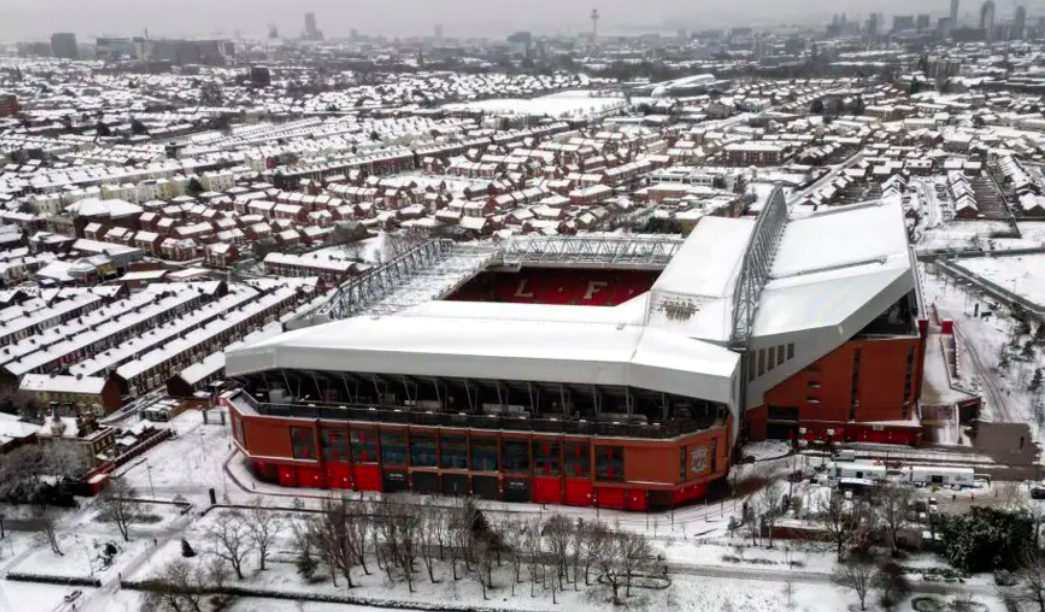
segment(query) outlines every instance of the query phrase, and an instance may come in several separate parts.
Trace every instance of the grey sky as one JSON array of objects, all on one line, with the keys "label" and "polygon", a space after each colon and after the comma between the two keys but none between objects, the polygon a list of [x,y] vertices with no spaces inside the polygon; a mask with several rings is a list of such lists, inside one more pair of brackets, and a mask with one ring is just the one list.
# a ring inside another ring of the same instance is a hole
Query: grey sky
[{"label": "grey sky", "polygon": [[[45,38],[55,31],[73,31],[85,38],[104,34],[123,35],[139,34],[147,27],[152,36],[210,35],[220,32],[230,36],[237,28],[245,34],[264,34],[269,23],[276,24],[284,36],[295,36],[302,30],[304,11],[315,11],[320,28],[332,36],[345,36],[353,27],[362,33],[401,36],[431,33],[435,23],[441,23],[448,36],[490,35],[499,37],[522,28],[544,33],[575,32],[590,27],[586,16],[595,5],[603,15],[601,30],[606,33],[645,31],[675,32],[678,28],[787,22],[808,23],[825,20],[832,12],[846,11],[851,17],[877,10],[887,14],[926,11],[942,17],[949,4],[948,0],[682,0],[525,0],[519,3],[502,0],[243,0],[0,0],[0,40]],[[970,16],[978,9],[979,1],[962,0],[961,14]],[[998,2],[1000,19],[1005,20],[1012,10],[1008,2]],[[1032,19],[1038,14],[1031,2],[1030,11]]]}]

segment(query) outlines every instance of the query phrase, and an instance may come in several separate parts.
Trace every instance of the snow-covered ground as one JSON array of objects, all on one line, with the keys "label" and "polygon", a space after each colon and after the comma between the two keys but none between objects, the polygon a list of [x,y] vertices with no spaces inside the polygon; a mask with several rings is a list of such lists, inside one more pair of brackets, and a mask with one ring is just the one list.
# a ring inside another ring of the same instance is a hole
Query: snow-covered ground
[{"label": "snow-covered ground", "polygon": [[780,458],[788,455],[791,450],[791,446],[787,441],[777,440],[767,440],[763,441],[749,443],[743,446],[742,451],[742,456],[751,456],[757,461]]},{"label": "snow-covered ground", "polygon": [[[984,417],[998,421],[1029,422],[1036,439],[1040,441],[1039,425],[1032,409],[1035,397],[1028,387],[1035,368],[1045,367],[1041,349],[1034,347],[1033,358],[1027,361],[1011,359],[1009,367],[1003,371],[998,368],[1003,348],[1013,336],[1016,324],[1005,307],[993,308],[994,299],[987,299],[938,272],[931,265],[923,267],[923,289],[927,304],[935,307],[941,319],[956,321],[959,330],[961,376],[972,390],[980,389],[985,401]],[[972,316],[978,303],[981,311],[992,310],[994,315],[986,318]],[[1021,348],[1029,338],[1024,336],[1018,343]],[[1018,283],[1016,290],[1022,293],[1022,287]]]},{"label": "snow-covered ground", "polygon": [[623,98],[607,97],[591,97],[587,91],[570,91],[532,99],[501,98],[474,102],[449,104],[443,108],[449,111],[481,111],[497,115],[522,116],[549,116],[555,118],[572,118],[577,119],[603,116],[624,108],[627,104]]},{"label": "snow-covered ground", "polygon": [[[919,251],[926,251],[940,249],[953,249],[957,250],[981,248],[989,248],[990,236],[992,232],[1003,232],[1011,229],[1007,223],[1000,221],[954,221],[925,231],[917,247]],[[1017,248],[1015,244],[1008,247],[998,246],[998,248]],[[996,241],[996,243],[1004,244],[1012,241]]]},{"label": "snow-covered ground", "polygon": [[76,590],[84,590],[77,587],[68,587],[53,585],[0,580],[0,612],[70,612],[74,609],[63,601],[65,596]]},{"label": "snow-covered ground", "polygon": [[222,466],[232,447],[228,427],[217,424],[204,424],[201,411],[189,410],[172,420],[169,425],[174,431],[176,437],[162,443],[138,459],[123,467],[117,474],[122,476],[144,497],[170,500],[179,495],[201,507],[209,504],[208,489],[214,488],[218,497],[224,496],[228,482]]},{"label": "snow-covered ground", "polygon": [[1027,255],[971,258],[954,261],[954,264],[974,274],[981,276],[1003,288],[1023,296],[1036,304],[1045,305],[1045,254]]},{"label": "snow-covered ground", "polygon": [[[628,607],[634,609],[660,609],[717,612],[728,609],[726,602],[731,602],[733,611],[770,612],[793,610],[837,612],[856,602],[854,595],[832,584],[829,577],[834,565],[834,556],[813,548],[790,551],[782,541],[773,549],[757,548],[738,540],[726,545],[711,544],[654,537],[654,547],[663,552],[666,562],[672,565],[671,586],[665,590],[637,590]],[[392,585],[374,563],[368,576],[359,567],[354,571],[355,588],[347,589],[342,579],[336,587],[327,577],[316,584],[307,584],[297,575],[294,563],[295,554],[287,536],[277,542],[267,570],[259,571],[253,555],[246,563],[244,581],[233,581],[247,587],[292,593],[344,595],[399,602],[453,601],[465,606],[486,607],[537,612],[561,608],[573,611],[595,612],[608,609],[608,594],[604,588],[579,586],[576,591],[570,584],[553,604],[551,594],[538,588],[532,597],[526,567],[522,571],[523,581],[517,584],[512,596],[512,568],[507,562],[493,571],[495,588],[484,601],[480,585],[468,576],[454,582],[448,563],[436,562],[435,574],[438,582],[432,585],[423,569],[417,573],[413,594],[402,580]],[[166,563],[182,559],[180,543],[172,539],[133,578],[140,579],[158,575]],[[205,549],[204,529],[218,518],[213,512],[189,529],[186,537],[199,553]],[[251,600],[251,607],[234,610],[288,610],[284,603],[268,602],[260,608]],[[789,603],[787,593],[789,581],[793,588],[793,599]],[[204,556],[198,555],[186,561],[198,563]],[[939,565],[931,559],[924,562],[927,567]],[[292,608],[323,610],[325,606]]]},{"label": "snow-covered ground", "polygon": [[[58,538],[62,554],[55,554],[48,545],[39,546],[27,557],[8,570],[17,573],[67,577],[94,577],[104,581],[113,577],[133,563],[135,558],[146,551],[147,541],[139,538],[125,543],[114,530],[104,535],[83,534],[68,532]],[[107,557],[104,550],[110,543],[117,551],[112,557]]]}]

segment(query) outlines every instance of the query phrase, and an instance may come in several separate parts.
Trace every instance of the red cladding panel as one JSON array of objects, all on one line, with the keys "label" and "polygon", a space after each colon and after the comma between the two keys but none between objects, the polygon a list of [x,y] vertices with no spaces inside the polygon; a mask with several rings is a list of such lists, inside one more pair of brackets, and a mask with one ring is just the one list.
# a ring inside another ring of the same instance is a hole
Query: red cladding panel
[{"label": "red cladding panel", "polygon": [[282,486],[292,487],[297,485],[297,481],[295,469],[290,466],[280,466],[279,471],[279,484]]},{"label": "red cladding panel", "polygon": [[322,473],[318,468],[308,467],[297,467],[297,477],[299,486],[315,488],[324,488],[324,477]]},{"label": "red cladding panel", "polygon": [[617,488],[599,487],[597,491],[597,498],[596,502],[599,507],[622,509],[626,508],[626,491],[622,488]]},{"label": "red cladding panel", "polygon": [[562,503],[562,487],[559,477],[534,477],[532,480],[532,500],[534,503],[549,504],[558,504]]},{"label": "red cladding panel", "polygon": [[565,482],[565,488],[564,503],[568,505],[579,506],[593,506],[593,486],[590,480],[575,480],[567,479]]},{"label": "red cladding panel", "polygon": [[627,509],[635,511],[645,511],[647,506],[647,500],[646,491],[643,489],[630,489],[627,493]]},{"label": "red cladding panel", "polygon": [[673,497],[673,501],[675,504],[679,504],[704,497],[707,493],[707,482],[696,484],[681,488],[675,491]]},{"label": "red cladding panel", "polygon": [[333,489],[352,489],[352,484],[350,470],[348,466],[343,464],[327,464],[326,468],[327,476],[327,487]]},{"label": "red cladding panel", "polygon": [[354,478],[354,489],[360,491],[382,491],[382,478],[379,465],[357,465],[352,467]]}]

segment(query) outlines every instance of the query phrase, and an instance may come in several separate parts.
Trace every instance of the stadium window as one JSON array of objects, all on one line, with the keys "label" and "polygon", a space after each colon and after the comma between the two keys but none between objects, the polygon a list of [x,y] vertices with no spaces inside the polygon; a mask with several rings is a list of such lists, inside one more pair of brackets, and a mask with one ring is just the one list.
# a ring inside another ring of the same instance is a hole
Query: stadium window
[{"label": "stadium window", "polygon": [[312,460],[316,459],[316,453],[315,442],[312,429],[303,427],[291,427],[290,431],[292,446],[292,454],[295,459],[303,459]]},{"label": "stadium window", "polygon": [[343,429],[327,428],[320,429],[320,437],[324,460],[330,462],[348,462],[348,452],[346,442],[346,431]]},{"label": "stadium window", "polygon": [[590,447],[588,443],[584,442],[564,442],[564,456],[565,472],[567,477],[586,478],[590,478]]},{"label": "stadium window", "polygon": [[561,471],[560,466],[560,443],[556,441],[536,440],[534,443],[534,451],[535,475],[546,476],[559,476]]},{"label": "stadium window", "polygon": [[436,440],[433,435],[419,434],[410,434],[410,462],[412,467],[436,467],[437,463]]},{"label": "stadium window", "polygon": [[441,435],[439,439],[440,441],[440,466],[444,469],[467,469],[468,465],[468,454],[467,441],[464,436],[450,435]]},{"label": "stadium window", "polygon": [[394,467],[406,467],[407,463],[407,443],[405,434],[382,432],[380,436],[382,462],[385,466]]},{"label": "stadium window", "polygon": [[596,468],[596,476],[597,480],[606,481],[614,481],[619,482],[624,480],[624,450],[622,447],[608,446],[596,446],[595,450]]},{"label": "stadium window", "polygon": [[758,354],[758,376],[762,376],[765,372],[765,349],[759,349]]},{"label": "stadium window", "polygon": [[530,468],[529,441],[522,440],[502,439],[502,463],[504,472],[529,472]]},{"label": "stadium window", "polygon": [[784,354],[785,348],[784,344],[777,347],[777,365],[781,365],[784,361],[785,353]]},{"label": "stadium window", "polygon": [[775,368],[776,364],[776,346],[772,346],[768,348],[767,371],[771,371]]},{"label": "stadium window", "polygon": [[820,402],[819,398],[816,396],[807,396],[807,402],[817,404],[821,403]]},{"label": "stadium window", "polygon": [[685,482],[687,479],[687,447],[684,446],[679,449],[679,482]]},{"label": "stadium window", "polygon": [[471,437],[471,469],[477,471],[498,471],[499,467],[497,440],[492,438],[483,438]]},{"label": "stadium window", "polygon": [[789,343],[787,346],[787,359],[790,360],[794,358],[795,347],[794,343]]},{"label": "stadium window", "polygon": [[365,430],[352,430],[349,436],[353,462],[356,463],[377,463],[378,459],[377,436],[376,432]]}]

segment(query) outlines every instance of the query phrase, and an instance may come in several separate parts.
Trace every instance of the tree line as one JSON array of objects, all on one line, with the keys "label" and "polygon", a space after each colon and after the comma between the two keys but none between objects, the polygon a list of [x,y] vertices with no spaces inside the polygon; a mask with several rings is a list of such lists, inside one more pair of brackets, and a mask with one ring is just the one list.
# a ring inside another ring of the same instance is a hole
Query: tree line
[{"label": "tree line", "polygon": [[[386,584],[405,584],[412,594],[424,583],[471,581],[478,585],[487,600],[495,590],[509,589],[512,595],[528,589],[530,597],[549,594],[556,603],[565,591],[593,590],[615,604],[624,604],[635,590],[666,576],[666,566],[658,560],[645,536],[601,523],[554,514],[544,517],[489,519],[471,499],[458,500],[451,506],[423,503],[409,495],[393,495],[378,503],[334,497],[324,499],[320,509],[293,517],[256,503],[247,510],[222,510],[206,531],[207,550],[196,565],[180,560],[167,567],[149,586],[147,612],[206,612],[206,600],[199,595],[233,578],[244,580],[250,571],[264,572],[269,565],[275,545],[292,554],[297,573],[307,585],[327,581],[350,590],[359,587],[367,576],[380,575]],[[183,542],[183,556],[196,556],[188,542]]]}]

